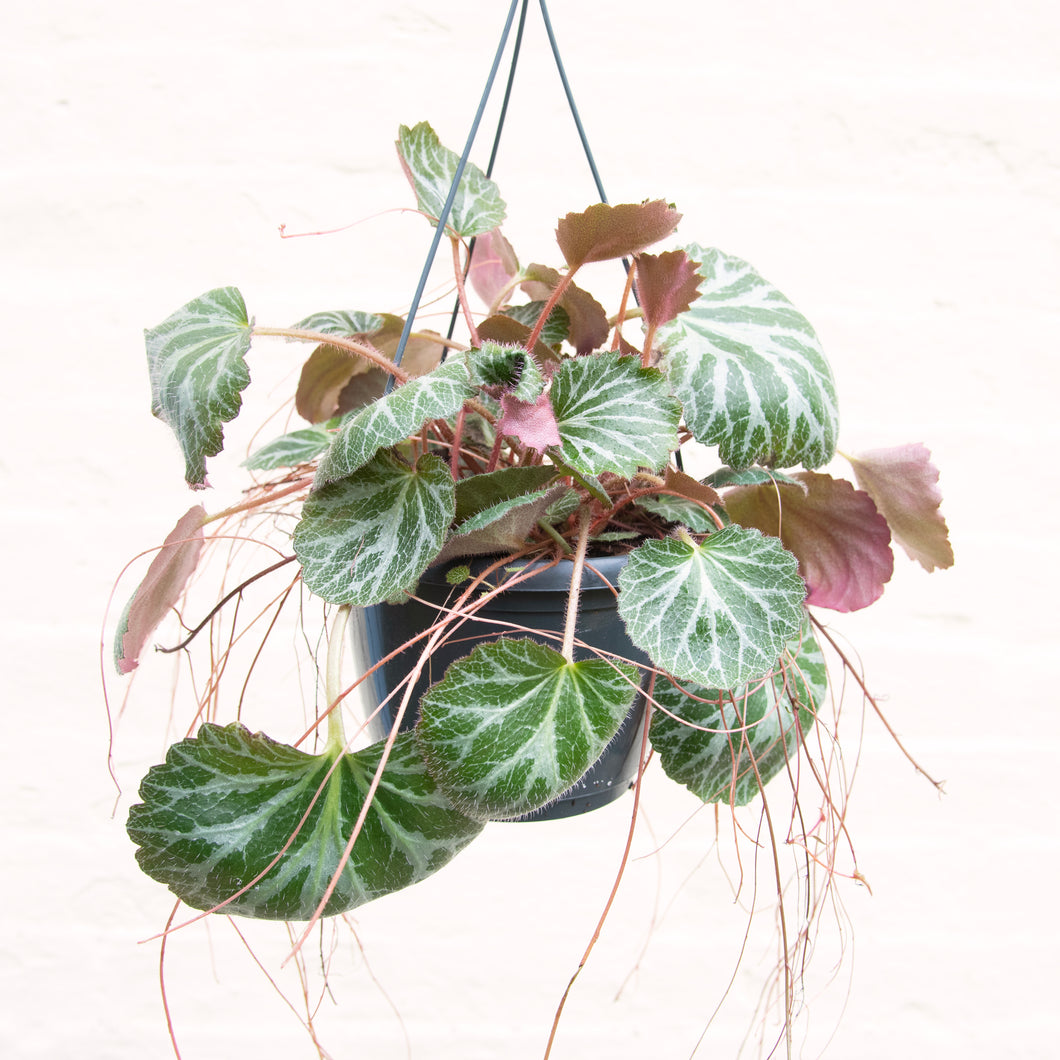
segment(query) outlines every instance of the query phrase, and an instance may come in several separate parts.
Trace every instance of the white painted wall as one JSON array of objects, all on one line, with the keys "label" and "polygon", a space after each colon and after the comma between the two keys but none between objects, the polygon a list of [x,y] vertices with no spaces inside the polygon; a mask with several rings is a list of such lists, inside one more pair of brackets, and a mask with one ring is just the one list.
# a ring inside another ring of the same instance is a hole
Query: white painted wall
[{"label": "white painted wall", "polygon": [[[553,3],[556,30],[612,202],[666,195],[686,213],[681,234],[749,258],[814,320],[835,368],[845,415],[842,443],[852,449],[923,439],[936,452],[959,566],[929,578],[903,559],[880,606],[834,623],[856,643],[900,737],[949,792],[940,801],[870,718],[849,820],[867,889],[843,885],[849,963],[825,991],[833,950],[825,933],[799,1049],[820,1056],[846,1002],[828,1057],[1046,1058],[1055,1055],[1057,829],[1054,816],[1057,720],[1048,644],[1055,644],[1056,396],[1060,8],[1040,0],[784,4]],[[106,3],[48,0],[7,11],[0,46],[0,291],[5,385],[2,446],[4,587],[3,867],[0,871],[0,1055],[117,1060],[169,1055],[152,942],[171,906],[164,890],[138,874],[122,824],[141,772],[160,755],[168,706],[162,674],[146,676],[118,729],[114,765],[123,795],[110,783],[98,653],[101,617],[114,579],[129,558],[160,539],[188,504],[174,443],[149,415],[140,331],[211,285],[238,283],[259,321],[289,322],[318,307],[397,308],[414,280],[430,234],[418,217],[387,215],[330,238],[280,241],[276,230],[336,228],[408,200],[391,147],[399,123],[429,119],[450,145],[462,144],[507,5],[499,3]],[[495,825],[439,878],[357,912],[356,928],[372,971],[347,937],[320,1019],[322,1042],[337,1059],[406,1055],[432,1060],[539,1057],[555,1006],[593,928],[618,860],[629,802],[581,821],[534,828]],[[688,1057],[732,972],[745,919],[707,853],[713,824],[697,818],[652,857],[694,807],[656,775],[635,861],[595,957],[572,995],[554,1057]],[[168,975],[172,1012],[184,1058],[313,1056],[312,1046],[222,919],[173,937]],[[510,233],[525,258],[546,257],[553,218],[593,199],[534,7],[497,175],[511,207]],[[734,1057],[770,961],[750,953],[698,1056]],[[261,960],[292,989],[278,928],[251,929]],[[291,352],[279,346],[261,354],[261,372],[281,375]]]}]

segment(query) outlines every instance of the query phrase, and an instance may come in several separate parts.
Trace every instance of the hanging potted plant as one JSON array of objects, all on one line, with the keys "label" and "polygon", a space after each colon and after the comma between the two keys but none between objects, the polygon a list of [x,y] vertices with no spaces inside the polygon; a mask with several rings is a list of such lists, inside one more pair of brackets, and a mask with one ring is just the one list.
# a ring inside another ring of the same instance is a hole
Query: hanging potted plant
[{"label": "hanging potted plant", "polygon": [[[443,867],[494,820],[536,819],[594,809],[634,786],[653,752],[667,774],[706,802],[743,806],[781,773],[792,779],[812,756],[811,729],[824,721],[829,696],[818,606],[848,612],[871,604],[891,575],[893,540],[929,570],[952,563],[931,456],[918,444],[850,456],[854,482],[820,471],[837,453],[838,405],[832,374],[809,321],[747,262],[695,242],[673,245],[681,214],[665,200],[588,207],[558,220],[556,262],[522,264],[500,231],[506,210],[497,185],[420,124],[400,129],[397,150],[420,210],[452,248],[454,284],[465,340],[416,329],[415,303],[404,318],[351,309],[313,313],[289,328],[257,325],[234,287],[203,293],[145,334],[154,414],[172,427],[184,455],[186,483],[200,490],[250,381],[248,353],[259,340],[278,338],[310,346],[291,401],[303,423],[250,454],[245,495],[213,515],[197,504],[179,519],[123,613],[115,641],[115,664],[123,675],[136,669],[157,628],[233,536],[272,551],[239,585],[224,579],[214,604],[177,646],[190,654],[250,582],[273,577],[324,602],[319,660],[325,705],[308,732],[255,733],[226,713],[229,654],[210,650],[205,693],[189,702],[191,729],[144,778],[127,823],[141,869],[195,910],[312,923],[415,883]],[[599,299],[579,283],[584,265],[626,259],[611,293]],[[357,687],[371,714],[352,723],[347,703]],[[352,628],[357,673],[343,681]]]}]

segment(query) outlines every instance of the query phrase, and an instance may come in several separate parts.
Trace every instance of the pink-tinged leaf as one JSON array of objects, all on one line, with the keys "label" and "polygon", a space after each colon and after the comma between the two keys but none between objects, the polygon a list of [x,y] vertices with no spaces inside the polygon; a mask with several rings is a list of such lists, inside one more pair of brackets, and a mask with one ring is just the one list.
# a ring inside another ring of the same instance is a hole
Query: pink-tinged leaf
[{"label": "pink-tinged leaf", "polygon": [[701,278],[697,266],[683,249],[656,254],[639,254],[636,259],[636,291],[646,321],[650,327],[657,327],[672,320],[681,313],[689,309],[698,295]]},{"label": "pink-tinged leaf", "polygon": [[723,495],[726,509],[734,521],[779,538],[783,544],[799,560],[799,571],[808,588],[807,604],[847,612],[865,608],[880,597],[894,570],[889,527],[868,493],[856,489],[849,481],[814,472],[803,472],[792,476],[803,486],[772,483],[734,488]]},{"label": "pink-tinged leaf", "polygon": [[679,213],[662,199],[636,204],[624,204],[613,206],[601,202],[580,213],[569,213],[557,223],[556,238],[568,266],[573,269],[587,263],[614,259],[633,254],[672,234],[681,218]]},{"label": "pink-tinged leaf", "polygon": [[876,449],[847,457],[853,468],[858,485],[870,495],[887,521],[894,537],[910,557],[918,562],[929,572],[937,568],[950,568],[954,562],[953,550],[948,538],[948,528],[940,509],[942,497],[938,487],[939,473],[931,461],[931,452],[920,442],[897,447]]},{"label": "pink-tinged leaf", "polygon": [[[530,327],[505,314],[497,314],[487,318],[477,325],[480,341],[491,341],[504,345],[517,345],[525,348],[531,333]],[[559,361],[557,353],[539,339],[533,352],[534,357],[542,366]]]},{"label": "pink-tinged leaf", "polygon": [[[569,321],[568,340],[580,356],[601,347],[609,333],[607,314],[599,302],[588,292],[572,283],[568,285],[559,303],[568,315]],[[562,275],[556,270],[539,264],[531,264],[526,271],[527,281],[521,284],[522,289],[533,299],[547,301]]]},{"label": "pink-tinged leaf", "polygon": [[506,394],[501,399],[502,416],[498,424],[498,431],[504,435],[517,436],[524,445],[542,452],[550,445],[560,445],[560,440],[557,423],[547,392],[541,395],[534,403],[525,402]]},{"label": "pink-tinged leaf", "polygon": [[206,516],[205,509],[198,504],[182,516],[152,561],[146,575],[127,605],[118,626],[114,649],[114,660],[119,673],[124,675],[135,669],[147,640],[177,602],[197,566],[203,545],[203,526]]},{"label": "pink-tinged leaf", "polygon": [[476,239],[472,254],[468,277],[473,288],[487,306],[492,306],[494,302],[509,285],[519,270],[518,260],[512,247],[497,227]]}]

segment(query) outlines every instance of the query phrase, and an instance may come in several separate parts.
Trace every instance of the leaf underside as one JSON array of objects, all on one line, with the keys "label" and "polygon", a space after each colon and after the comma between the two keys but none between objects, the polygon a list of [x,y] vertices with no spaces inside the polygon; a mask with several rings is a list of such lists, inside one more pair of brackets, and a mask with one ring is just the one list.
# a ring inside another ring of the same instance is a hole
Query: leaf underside
[{"label": "leaf underside", "polygon": [[[131,807],[127,827],[142,871],[167,886],[190,907],[206,911],[227,902],[218,912],[272,920],[307,920],[313,916],[337,870],[382,755],[383,742],[355,754],[339,756],[337,768],[331,754],[310,755],[234,724],[222,727],[207,722],[196,735],[170,747],[165,763],[151,768],[139,788],[143,802]],[[443,866],[476,836],[483,826],[455,810],[428,775],[410,733],[396,740],[361,832],[323,914],[334,915],[418,882]]]}]

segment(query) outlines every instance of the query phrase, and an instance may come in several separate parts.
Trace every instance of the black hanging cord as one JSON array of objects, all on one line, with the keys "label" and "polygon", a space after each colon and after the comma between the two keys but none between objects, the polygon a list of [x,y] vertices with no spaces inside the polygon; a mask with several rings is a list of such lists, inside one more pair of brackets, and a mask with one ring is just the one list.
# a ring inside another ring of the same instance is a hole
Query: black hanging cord
[{"label": "black hanging cord", "polygon": [[[519,0],[512,0],[505,25],[463,153],[459,161],[451,187],[437,224],[433,240],[410,307],[394,357],[394,364],[400,365],[421,299],[465,169],[503,54]],[[389,376],[385,392],[390,393],[393,387],[394,376]]]}]

